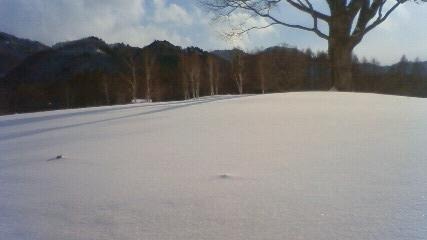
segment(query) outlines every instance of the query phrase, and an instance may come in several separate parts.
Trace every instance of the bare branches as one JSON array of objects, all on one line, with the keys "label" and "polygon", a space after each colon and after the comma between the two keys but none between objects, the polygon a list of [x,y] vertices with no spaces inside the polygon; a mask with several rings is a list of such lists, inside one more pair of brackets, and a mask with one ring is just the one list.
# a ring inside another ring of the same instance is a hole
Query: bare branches
[{"label": "bare branches", "polygon": [[353,46],[357,45],[363,38],[367,33],[375,28],[385,21],[399,6],[408,1],[409,0],[397,0],[385,13],[384,10],[387,0],[373,0],[371,5],[369,0],[353,0],[353,2],[363,2],[360,8],[360,12],[358,21],[355,29],[351,35],[351,39]]},{"label": "bare branches", "polygon": [[[326,0],[325,0],[329,6],[330,12],[330,16],[319,11],[314,6],[310,0],[198,0],[209,10],[214,13],[216,17],[220,18],[222,17],[230,19],[236,13],[242,12],[249,14],[249,18],[260,18],[266,21],[262,24],[247,26],[247,21],[226,34],[227,37],[233,37],[242,35],[253,30],[265,29],[275,25],[279,25],[291,28],[312,32],[320,37],[329,41],[338,38],[345,42],[349,47],[353,47],[360,43],[365,35],[382,23],[401,5],[411,0]],[[292,7],[297,10],[311,16],[313,20],[313,25],[309,26],[291,23],[286,21],[273,10],[281,6],[286,7]],[[320,26],[320,20],[329,26],[329,34],[322,32]],[[427,0],[412,0],[417,3],[422,1],[426,2]],[[354,25],[354,30],[351,29]]]},{"label": "bare branches", "polygon": [[[229,36],[234,36],[243,34],[255,29],[264,29],[275,25],[279,25],[311,32],[328,41],[328,46],[329,60],[331,68],[331,78],[337,89],[343,89],[352,90],[351,75],[351,62],[352,52],[355,46],[359,44],[367,33],[381,24],[401,5],[411,0],[324,0],[329,7],[330,16],[315,9],[311,0],[199,0],[204,2],[204,6],[213,12],[218,18],[223,17],[229,18],[237,13],[243,12],[247,14],[252,18],[259,18],[265,20],[262,26],[257,25],[248,27],[244,24],[240,25],[236,32],[232,32]],[[304,25],[293,24],[285,20],[272,10],[279,6],[282,3],[312,17],[313,23],[312,27]],[[323,33],[319,27],[319,21],[322,21],[328,25],[329,34]],[[417,3],[422,1],[427,3],[427,0],[412,0]]]},{"label": "bare branches", "polygon": [[331,17],[314,9],[313,5],[312,4],[309,0],[304,0],[305,4],[300,0],[296,0],[298,1],[296,2],[292,0],[286,0],[286,2],[290,4],[292,6],[302,11],[311,15],[315,18],[323,20],[327,22],[328,22],[330,18]]},{"label": "bare branches", "polygon": [[[330,17],[314,9],[313,6],[309,0],[304,0],[304,3],[300,0],[284,0],[286,1],[278,0],[203,0],[202,3],[207,9],[215,13],[217,18],[225,17],[229,17],[238,10],[243,10],[251,15],[251,17],[260,17],[266,20],[268,24],[261,26],[254,26],[247,28],[240,26],[240,30],[226,35],[232,37],[241,35],[253,30],[265,29],[274,25],[281,25],[286,27],[298,29],[315,33],[322,38],[327,39],[330,37],[321,31],[318,26],[318,19],[328,22]],[[273,15],[271,11],[281,2],[286,3],[285,2],[299,10],[309,14],[313,17],[313,26],[309,27],[298,24],[294,24],[284,21]]]},{"label": "bare branches", "polygon": [[373,29],[379,25],[387,19],[393,11],[394,11],[402,4],[408,1],[406,0],[398,0],[383,16],[383,12],[382,14],[384,4],[387,1],[383,0],[384,3],[380,6],[377,19],[370,25],[366,27],[365,31],[364,35],[365,34]]}]

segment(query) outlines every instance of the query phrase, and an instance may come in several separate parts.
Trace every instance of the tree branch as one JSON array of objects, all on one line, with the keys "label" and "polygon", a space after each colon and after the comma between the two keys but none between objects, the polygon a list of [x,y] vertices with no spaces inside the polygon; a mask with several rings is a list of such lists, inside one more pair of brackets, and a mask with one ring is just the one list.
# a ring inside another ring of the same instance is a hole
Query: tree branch
[{"label": "tree branch", "polygon": [[316,10],[315,10],[313,6],[309,0],[305,0],[305,1],[307,5],[305,5],[299,0],[298,1],[298,3],[292,0],[286,0],[290,5],[298,9],[311,15],[316,18],[324,20],[324,21],[328,22],[330,18],[331,17]]},{"label": "tree branch", "polygon": [[308,0],[305,0],[308,5],[305,5],[299,0],[300,4],[291,0],[286,0],[289,4],[293,4],[293,6],[303,11],[308,13],[313,16],[313,27],[309,27],[297,24],[292,24],[278,19],[270,14],[270,10],[277,4],[281,2],[281,0],[258,1],[238,0],[220,0],[218,1],[205,1],[204,5],[209,8],[220,16],[225,17],[229,17],[232,13],[238,9],[246,10],[254,15],[252,16],[258,16],[267,19],[270,23],[269,25],[261,27],[254,27],[247,29],[245,29],[237,33],[229,34],[233,36],[242,34],[255,29],[263,29],[269,27],[273,25],[280,25],[301,30],[313,32],[320,37],[325,39],[329,39],[329,36],[319,30],[318,25],[318,18],[323,20],[324,19],[329,20],[329,16],[323,14],[314,10]]},{"label": "tree branch", "polygon": [[398,0],[393,6],[393,7],[388,10],[384,15],[384,17],[382,13],[383,6],[382,4],[379,10],[378,17],[371,25],[370,25],[365,29],[364,34],[368,33],[370,31],[379,25],[387,19],[391,14],[393,12],[402,4],[408,1],[406,0]]},{"label": "tree branch", "polygon": [[[369,0],[364,0],[365,2],[362,7],[361,10],[358,22],[354,31],[351,36],[351,40],[353,45],[354,46],[361,42],[361,41],[366,34],[385,21],[391,14],[393,12],[402,4],[409,0],[397,0],[395,4],[384,14],[383,12],[385,4],[386,4],[387,0],[374,0],[369,7]],[[378,17],[374,20],[369,26],[369,22],[376,16]]]}]

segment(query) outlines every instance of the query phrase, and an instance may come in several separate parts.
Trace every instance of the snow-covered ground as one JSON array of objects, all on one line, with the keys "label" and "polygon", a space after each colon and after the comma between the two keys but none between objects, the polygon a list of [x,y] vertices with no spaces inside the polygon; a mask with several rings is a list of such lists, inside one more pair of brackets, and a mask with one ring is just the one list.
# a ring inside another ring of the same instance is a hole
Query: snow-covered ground
[{"label": "snow-covered ground", "polygon": [[[421,99],[379,95],[326,92],[322,93],[295,93],[237,97],[229,96],[208,97],[195,101],[164,103],[151,103],[16,115],[0,117],[0,239],[58,240],[119,239],[239,240],[264,239],[272,240],[301,239],[329,240],[334,239],[427,239],[427,100]],[[64,155],[63,159],[55,159],[57,155]]]}]

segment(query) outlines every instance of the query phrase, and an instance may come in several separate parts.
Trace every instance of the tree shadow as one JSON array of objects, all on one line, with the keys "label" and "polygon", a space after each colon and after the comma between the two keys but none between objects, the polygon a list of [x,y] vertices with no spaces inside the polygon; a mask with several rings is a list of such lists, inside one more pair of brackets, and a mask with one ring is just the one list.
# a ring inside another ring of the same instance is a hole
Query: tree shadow
[{"label": "tree shadow", "polygon": [[[57,110],[55,111],[68,111],[64,113],[62,113],[44,116],[29,117],[16,119],[12,119],[0,121],[0,128],[23,125],[33,123],[46,121],[53,120],[58,120],[63,118],[67,118],[75,116],[83,116],[87,115],[100,114],[110,112],[128,110],[138,108],[147,108],[152,107],[163,106],[182,105],[183,103],[199,101],[212,100],[222,100],[239,97],[241,96],[225,96],[213,96],[205,97],[198,99],[193,99],[184,101],[164,102],[155,103],[139,104],[133,104],[112,106],[108,106],[94,107],[87,109],[83,108],[79,109]],[[68,112],[70,110],[76,110],[72,112]]]},{"label": "tree shadow", "polygon": [[0,123],[1,126],[8,125],[6,126],[13,127],[27,123],[31,123],[52,120],[58,120],[75,116],[79,116],[91,114],[107,113],[113,111],[147,107],[166,106],[162,108],[158,109],[121,116],[86,122],[55,127],[36,129],[27,131],[11,133],[0,137],[0,142],[11,140],[18,138],[27,137],[53,131],[66,129],[89,125],[130,118],[174,110],[207,103],[250,96],[248,95],[243,95],[239,96],[220,96],[206,97],[199,99],[168,103],[163,103],[146,105],[117,107],[113,109],[101,109],[79,112],[67,113],[55,115],[22,119],[11,120],[7,120],[7,124]]}]

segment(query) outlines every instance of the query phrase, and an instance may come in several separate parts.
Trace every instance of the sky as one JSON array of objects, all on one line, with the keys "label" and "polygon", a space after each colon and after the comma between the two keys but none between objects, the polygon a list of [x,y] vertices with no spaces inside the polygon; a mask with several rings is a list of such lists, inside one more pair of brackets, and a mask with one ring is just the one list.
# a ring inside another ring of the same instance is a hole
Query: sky
[{"label": "sky", "polygon": [[[286,44],[303,49],[310,48],[315,51],[327,49],[327,42],[312,33],[277,26],[262,30],[252,31],[248,34],[241,37],[232,39],[224,38],[223,33],[232,30],[233,26],[244,23],[248,26],[261,26],[266,23],[265,19],[249,19],[246,13],[236,13],[227,21],[211,22],[211,15],[202,9],[196,0],[40,0],[0,0],[0,31],[9,33],[20,37],[32,39],[50,45],[60,42],[79,39],[84,37],[95,36],[103,39],[109,43],[123,42],[135,46],[143,47],[155,40],[167,40],[176,45],[185,46],[197,46],[206,50],[227,49],[238,47],[248,51],[252,51],[276,45]],[[390,19],[366,36],[363,42],[354,51],[359,57],[374,58],[384,64],[390,64],[396,62],[405,54],[410,61],[417,57],[427,62],[427,29],[425,25],[427,21],[427,4],[416,4],[411,2],[404,5],[394,12]],[[303,13],[286,8],[276,9],[275,14],[290,22],[311,25],[311,20]],[[314,5],[321,10],[326,10],[322,0],[313,0]]]}]

